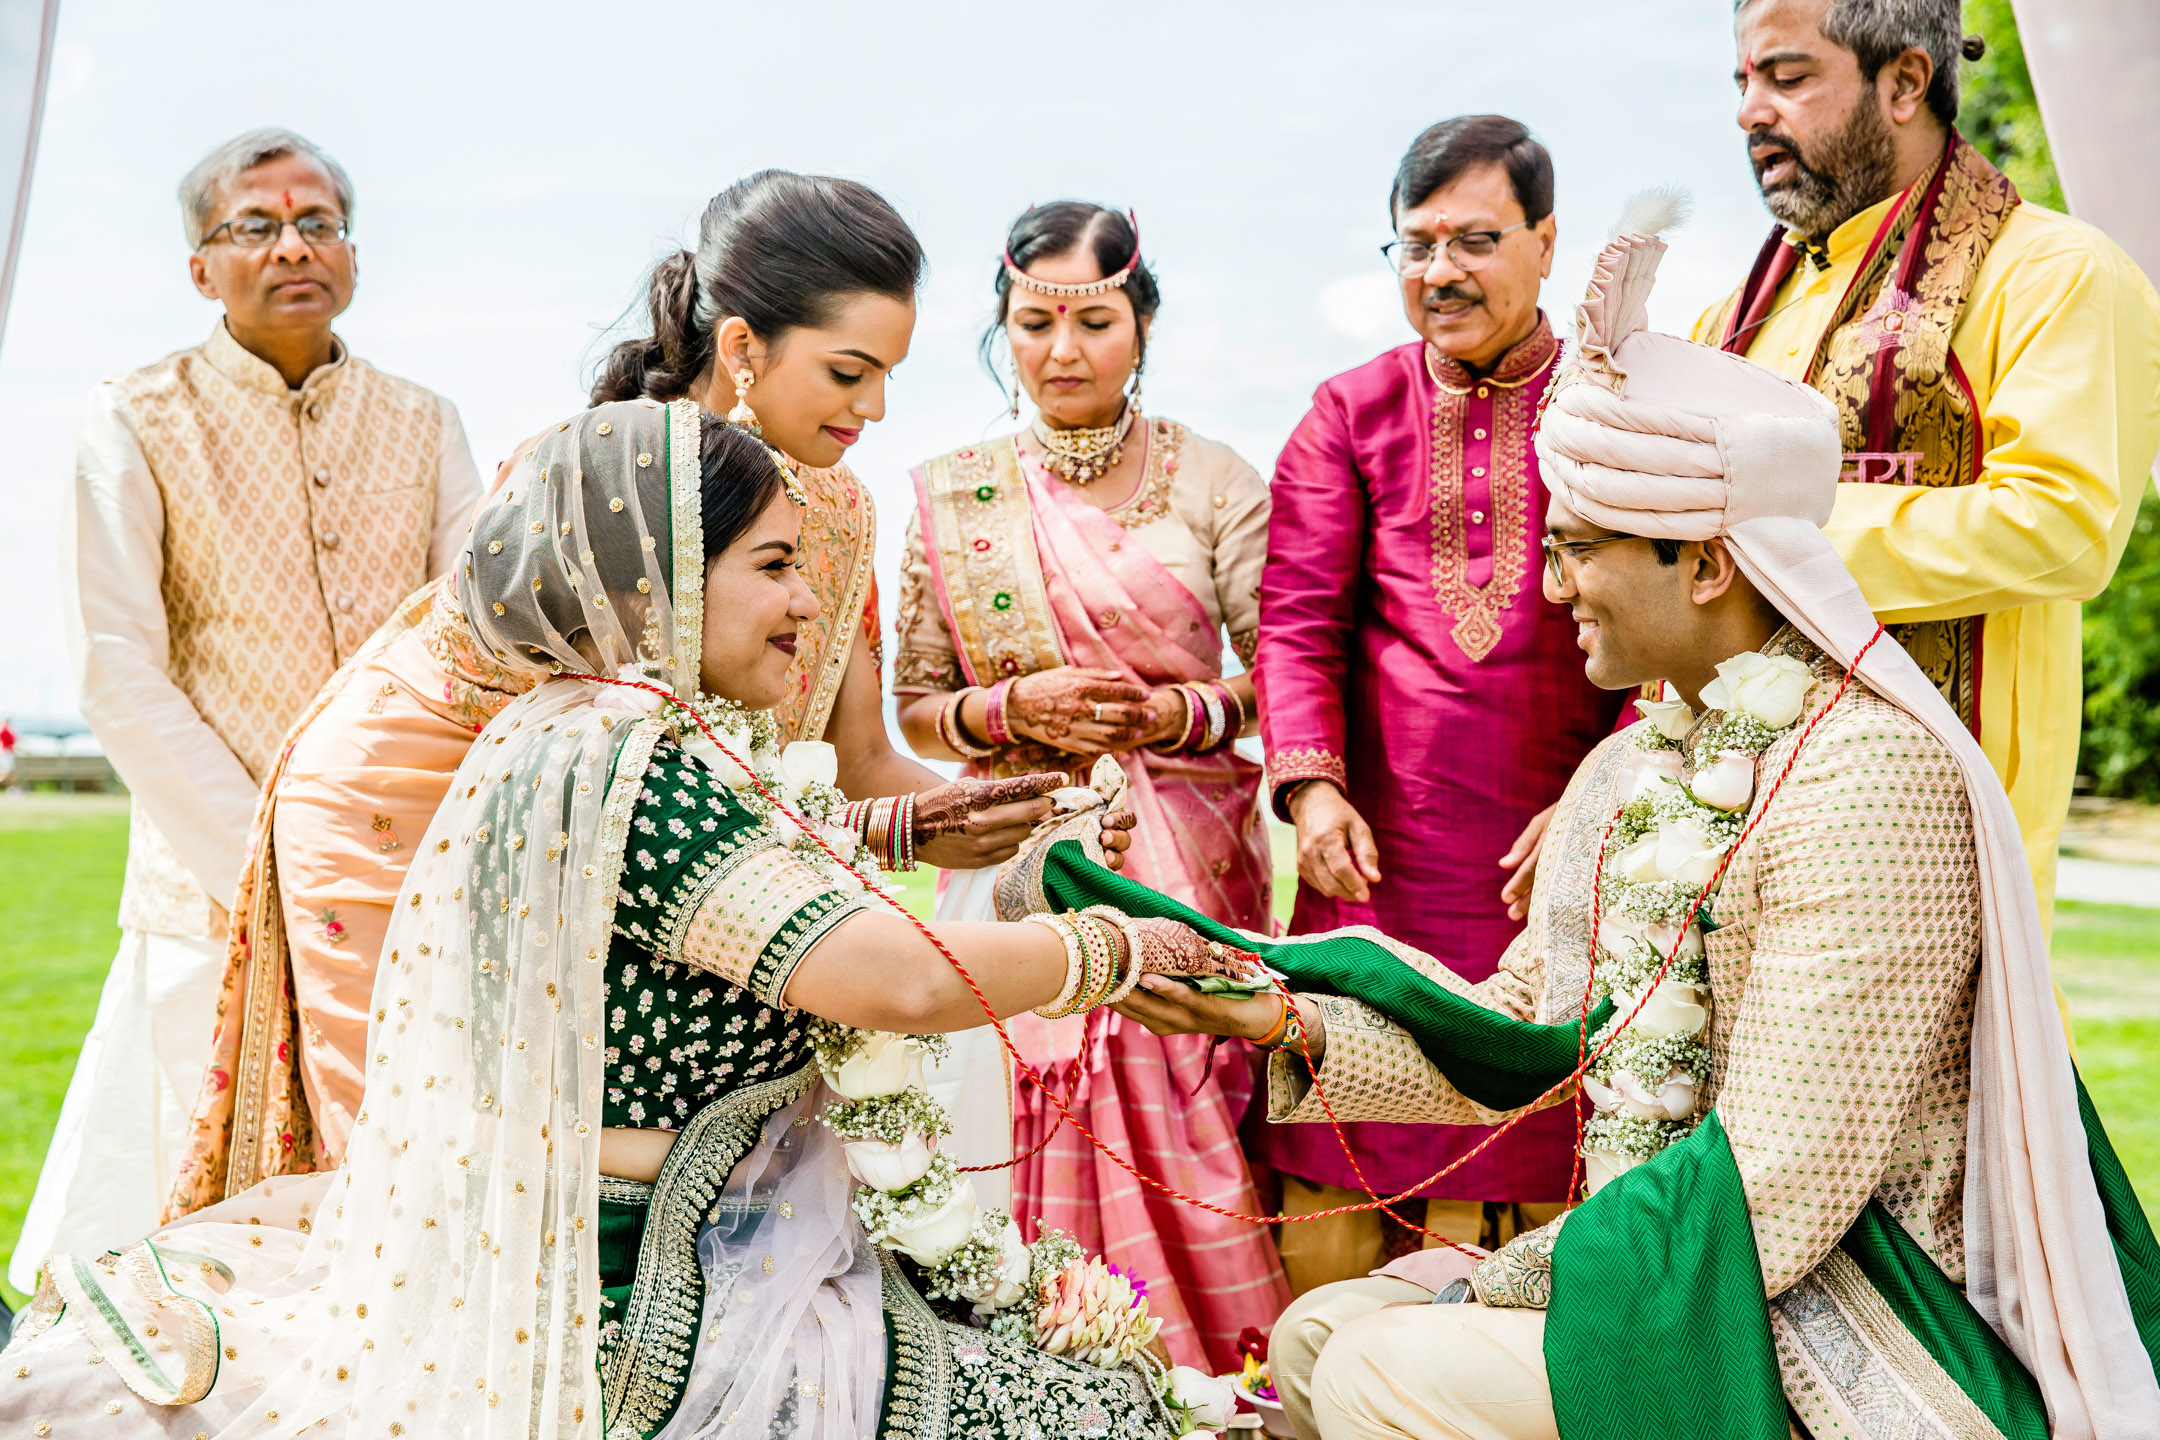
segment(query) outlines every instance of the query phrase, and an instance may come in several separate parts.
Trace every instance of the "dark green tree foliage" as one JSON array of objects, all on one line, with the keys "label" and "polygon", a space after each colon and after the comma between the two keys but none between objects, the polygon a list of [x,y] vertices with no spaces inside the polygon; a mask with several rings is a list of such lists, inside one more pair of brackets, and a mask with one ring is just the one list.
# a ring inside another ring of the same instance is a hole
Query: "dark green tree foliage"
[{"label": "dark green tree foliage", "polygon": [[[2099,795],[2160,800],[2160,497],[2145,483],[2133,535],[2109,588],[2085,606],[2083,624],[2084,712],[2079,768]],[[1984,59],[1964,67],[1959,129],[1994,164],[2009,176],[2025,199],[2060,211],[2065,205],[2022,50],[2010,0],[1966,0],[1966,28],[1987,41]]]},{"label": "dark green tree foliage", "polygon": [[2061,212],[2065,204],[2027,69],[2010,0],[1966,0],[1965,15],[1967,32],[1977,34],[1987,43],[1982,60],[1962,65],[1959,129],[1989,161],[2009,177],[2024,198]]},{"label": "dark green tree foliage", "polygon": [[2083,623],[2084,717],[2079,766],[2099,795],[2160,801],[2160,501],[2148,483],[2128,548],[2108,589],[2085,606]]}]

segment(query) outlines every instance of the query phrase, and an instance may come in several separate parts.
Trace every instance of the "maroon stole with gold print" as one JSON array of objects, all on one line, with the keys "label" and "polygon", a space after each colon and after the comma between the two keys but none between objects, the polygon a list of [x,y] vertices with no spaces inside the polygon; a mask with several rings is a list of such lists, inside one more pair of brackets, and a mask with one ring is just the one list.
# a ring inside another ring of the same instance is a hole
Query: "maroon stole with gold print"
[{"label": "maroon stole with gold print", "polygon": [[[2013,184],[1953,130],[1941,161],[1892,205],[1817,346],[1805,378],[1837,406],[1845,451],[1844,482],[1941,486],[1972,484],[1981,472],[1985,446],[1979,405],[1950,343],[1964,302],[1987,252],[2020,198]],[[1890,626],[1891,631],[1977,736],[1982,616]],[[1798,255],[1781,227],[1767,241],[1749,277],[1719,321],[1720,347],[1743,356]]]}]

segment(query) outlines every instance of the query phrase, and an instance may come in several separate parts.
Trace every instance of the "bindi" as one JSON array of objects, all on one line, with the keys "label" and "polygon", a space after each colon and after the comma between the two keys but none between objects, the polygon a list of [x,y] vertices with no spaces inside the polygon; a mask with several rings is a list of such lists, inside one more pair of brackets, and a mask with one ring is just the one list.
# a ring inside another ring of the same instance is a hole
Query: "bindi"
[{"label": "bindi", "polygon": [[1066,314],[1068,307],[1063,304],[1060,304],[1055,307],[1057,312],[1061,316]]}]

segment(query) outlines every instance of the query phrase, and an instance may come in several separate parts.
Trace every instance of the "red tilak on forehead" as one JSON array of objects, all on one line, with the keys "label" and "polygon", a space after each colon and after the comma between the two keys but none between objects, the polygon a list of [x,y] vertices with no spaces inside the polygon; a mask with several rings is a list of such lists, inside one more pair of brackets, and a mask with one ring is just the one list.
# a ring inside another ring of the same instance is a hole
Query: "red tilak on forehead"
[{"label": "red tilak on forehead", "polygon": [[1067,313],[1067,306],[1061,303],[1056,308],[1058,314],[1063,315]]},{"label": "red tilak on forehead", "polygon": [[1743,76],[1752,76],[1757,67],[1752,55],[1742,57],[1742,70]]}]

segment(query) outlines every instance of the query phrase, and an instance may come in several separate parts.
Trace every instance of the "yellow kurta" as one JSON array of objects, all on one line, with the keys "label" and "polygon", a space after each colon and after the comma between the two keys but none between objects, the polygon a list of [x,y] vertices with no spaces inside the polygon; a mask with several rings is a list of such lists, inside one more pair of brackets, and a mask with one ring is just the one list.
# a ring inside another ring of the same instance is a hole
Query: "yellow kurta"
[{"label": "yellow kurta", "polygon": [[[1971,486],[1937,487],[1842,483],[1827,532],[1883,622],[1902,623],[1983,615],[1978,738],[2007,790],[2019,821],[2044,916],[2051,915],[2056,850],[2071,795],[2081,723],[2080,603],[2103,589],[2124,550],[2160,440],[2160,298],[2127,256],[2094,227],[2027,202],[2011,212],[1971,285],[1950,344],[1982,414],[1983,470]],[[1801,379],[1893,197],[1851,218],[1828,237],[1829,270],[1819,272],[1803,259],[1787,276],[1746,354],[1757,363]],[[1694,338],[1711,344],[1727,298],[1697,321]]]}]

